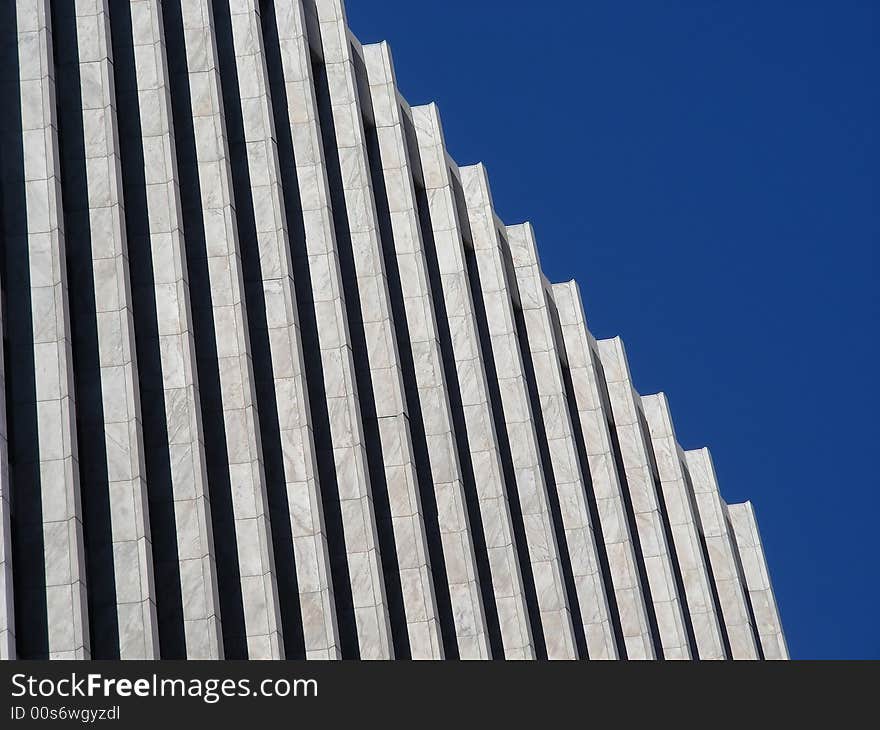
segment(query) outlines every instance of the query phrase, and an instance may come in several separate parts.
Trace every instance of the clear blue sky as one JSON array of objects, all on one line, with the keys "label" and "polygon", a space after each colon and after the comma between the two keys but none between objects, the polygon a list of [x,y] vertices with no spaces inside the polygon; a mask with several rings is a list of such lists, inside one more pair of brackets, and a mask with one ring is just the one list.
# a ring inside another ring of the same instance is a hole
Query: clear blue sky
[{"label": "clear blue sky", "polygon": [[878,395],[878,148],[878,5],[870,0],[726,2],[535,0],[347,0],[349,21],[362,42],[390,41],[401,89],[412,104],[438,101],[450,150],[461,165],[482,161],[488,166],[497,210],[508,224],[530,219],[536,227],[544,270],[553,281],[578,279],[596,337],[623,336],[636,385],[642,393],[667,392],[683,447],[711,446],[726,501],[754,501],[791,651],[796,658],[880,658],[880,453]]}]

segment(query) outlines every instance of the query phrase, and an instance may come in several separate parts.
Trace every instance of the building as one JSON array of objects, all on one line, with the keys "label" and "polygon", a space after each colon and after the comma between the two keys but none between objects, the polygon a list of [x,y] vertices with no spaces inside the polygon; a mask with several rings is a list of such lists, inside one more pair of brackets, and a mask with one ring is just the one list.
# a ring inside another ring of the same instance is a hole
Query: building
[{"label": "building", "polygon": [[504,226],[495,213],[484,167],[458,167],[447,153],[436,106],[410,107],[397,91],[388,46],[359,44],[347,28],[341,0],[132,0],[18,0],[2,4],[2,262],[3,388],[0,653],[18,658],[785,658],[787,653],[752,507],[723,503],[708,451],[679,448],[665,397],[635,392],[621,341],[591,337],[576,283],[551,284],[543,277],[531,225]]}]

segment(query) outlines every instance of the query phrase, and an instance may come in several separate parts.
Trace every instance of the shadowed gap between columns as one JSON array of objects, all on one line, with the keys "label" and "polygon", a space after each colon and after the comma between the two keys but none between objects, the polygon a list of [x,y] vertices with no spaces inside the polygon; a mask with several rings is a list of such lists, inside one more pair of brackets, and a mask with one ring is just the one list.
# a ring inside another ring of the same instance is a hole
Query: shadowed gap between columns
[{"label": "shadowed gap between columns", "polygon": [[47,602],[40,486],[34,347],[31,326],[32,319],[21,107],[17,100],[21,99],[15,2],[2,2],[0,6],[0,24],[4,101],[0,106],[3,143],[0,147],[2,162],[2,203],[3,289],[6,295],[3,307],[9,466],[13,581],[17,657],[21,659],[49,659]]},{"label": "shadowed gap between columns", "polygon": [[83,516],[83,529],[86,563],[88,616],[92,659],[119,659],[120,651],[108,472],[94,274],[92,263],[93,244],[89,208],[89,181],[87,173],[75,0],[56,0],[51,3],[54,57],[56,73],[56,95],[67,274],[73,285],[68,288],[76,413],[78,459]]},{"label": "shadowed gap between columns", "polygon": [[328,81],[324,64],[313,57],[312,60],[325,161],[330,191],[343,287],[347,295],[344,299],[347,314],[367,462],[377,529],[381,564],[391,627],[394,656],[400,659],[410,658],[411,654],[395,538],[393,530],[379,426],[367,349],[367,345],[359,296],[355,262],[337,147]]},{"label": "shadowed gap between columns", "polygon": [[[557,488],[557,483],[550,455],[543,415],[525,322],[517,293],[513,298],[512,304],[517,335],[522,353],[521,357],[537,440],[542,472],[544,476],[553,528],[557,543],[559,561],[567,598],[575,643],[579,658],[588,659],[589,655],[577,591],[570,559],[568,544],[562,517]],[[516,277],[507,251],[502,247],[507,278],[509,287],[516,287]]]},{"label": "shadowed gap between columns", "polygon": [[207,243],[203,217],[195,137],[180,0],[163,2],[163,14],[176,144],[176,157],[179,176],[187,263],[189,273],[200,402],[202,414],[217,570],[225,657],[229,659],[244,659],[248,657],[245,623],[228,457],[217,351],[217,335],[214,325],[211,288],[208,268]]},{"label": "shadowed gap between columns", "polygon": [[404,306],[402,287],[395,246],[377,133],[374,125],[365,122],[366,140],[390,300],[407,405],[415,466],[422,506],[428,553],[445,658],[458,660],[459,654],[445,560],[440,532],[437,502],[430,463],[430,459],[413,359],[409,329]]},{"label": "shadowed gap between columns", "polygon": [[344,535],[323,370],[302,209],[293,143],[288,115],[288,105],[274,4],[261,0],[264,45],[276,132],[283,199],[288,229],[302,342],[304,374],[308,394],[316,454],[316,460],[328,547],[333,594],[342,656],[346,659],[359,658],[359,651],[349,572],[344,543]]},{"label": "shadowed gap between columns", "polygon": [[251,183],[229,6],[225,3],[216,3],[213,8],[224,112],[229,149],[236,216],[240,244],[247,316],[260,428],[263,461],[266,481],[276,573],[286,659],[305,659],[305,642],[294,553],[280,426],[268,329],[266,304],[262,283],[262,272],[251,189]]}]

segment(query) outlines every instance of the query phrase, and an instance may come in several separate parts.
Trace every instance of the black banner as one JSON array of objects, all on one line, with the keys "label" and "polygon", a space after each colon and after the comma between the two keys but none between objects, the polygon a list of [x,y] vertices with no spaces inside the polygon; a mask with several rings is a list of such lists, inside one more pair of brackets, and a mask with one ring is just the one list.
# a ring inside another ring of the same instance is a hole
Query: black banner
[{"label": "black banner", "polygon": [[827,713],[837,727],[849,727],[841,720],[852,713],[864,724],[877,722],[873,711],[866,715],[858,709],[871,701],[880,677],[876,663],[789,663],[475,662],[222,662],[17,661],[0,663],[0,728],[27,727],[35,723],[96,725],[100,727],[157,727],[157,723],[194,721],[220,724],[258,722],[354,723],[385,726],[460,725],[506,722],[552,728],[573,717],[580,726],[597,720],[627,723],[633,720],[726,722],[736,716],[760,725],[774,718],[787,723],[803,713],[815,720]]}]

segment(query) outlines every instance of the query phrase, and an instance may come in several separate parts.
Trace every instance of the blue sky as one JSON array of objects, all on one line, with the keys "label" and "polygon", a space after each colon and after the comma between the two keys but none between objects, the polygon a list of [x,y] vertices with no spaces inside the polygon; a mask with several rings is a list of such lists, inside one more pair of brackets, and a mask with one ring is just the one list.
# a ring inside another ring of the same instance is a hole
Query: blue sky
[{"label": "blue sky", "polygon": [[488,166],[497,210],[508,224],[530,219],[536,227],[545,272],[554,281],[578,279],[596,337],[623,336],[636,385],[642,393],[666,391],[683,447],[711,446],[726,501],[754,501],[791,651],[796,658],[880,658],[880,537],[880,448],[878,444],[878,254],[880,218],[876,189],[878,164],[878,6],[873,2],[684,2],[561,0],[543,3],[518,0],[347,0],[349,21],[362,42],[390,41],[400,87],[411,103],[438,102],[451,154],[463,165],[482,160]]}]

